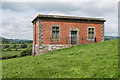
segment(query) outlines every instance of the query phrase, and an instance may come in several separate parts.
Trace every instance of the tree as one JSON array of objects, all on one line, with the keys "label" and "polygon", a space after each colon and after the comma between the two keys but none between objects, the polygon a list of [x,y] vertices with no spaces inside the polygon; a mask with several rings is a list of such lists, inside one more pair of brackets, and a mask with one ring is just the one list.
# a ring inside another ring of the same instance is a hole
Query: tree
[{"label": "tree", "polygon": [[14,45],[13,44],[13,48],[16,48],[18,46]]},{"label": "tree", "polygon": [[14,49],[17,51],[17,48]]},{"label": "tree", "polygon": [[27,48],[27,44],[21,44],[21,48]]},{"label": "tree", "polygon": [[9,47],[5,50],[9,51],[13,51],[11,49],[11,47]]},{"label": "tree", "polygon": [[106,40],[111,40],[108,38],[106,38]]},{"label": "tree", "polygon": [[30,44],[26,47],[28,48],[32,48],[32,44]]},{"label": "tree", "polygon": [[5,45],[4,48],[9,48],[10,46],[9,45]]}]

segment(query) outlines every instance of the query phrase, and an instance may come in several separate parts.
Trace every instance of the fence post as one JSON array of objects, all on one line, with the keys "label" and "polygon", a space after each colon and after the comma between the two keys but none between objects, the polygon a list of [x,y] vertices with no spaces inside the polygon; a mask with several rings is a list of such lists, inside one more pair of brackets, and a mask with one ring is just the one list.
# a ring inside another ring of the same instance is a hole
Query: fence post
[{"label": "fence post", "polygon": [[66,39],[66,45],[67,43],[67,37],[65,37]]},{"label": "fence post", "polygon": [[83,43],[83,37],[82,39],[82,45]]},{"label": "fence post", "polygon": [[57,45],[59,43],[57,38]]},{"label": "fence post", "polygon": [[94,40],[96,43],[96,36]]}]

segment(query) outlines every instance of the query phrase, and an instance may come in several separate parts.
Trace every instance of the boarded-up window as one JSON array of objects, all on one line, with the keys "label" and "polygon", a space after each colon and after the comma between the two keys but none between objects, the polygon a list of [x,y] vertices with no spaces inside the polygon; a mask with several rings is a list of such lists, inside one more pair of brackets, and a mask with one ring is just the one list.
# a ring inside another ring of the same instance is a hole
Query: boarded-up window
[{"label": "boarded-up window", "polygon": [[94,37],[95,32],[95,28],[88,28],[88,39],[94,39],[95,35]]},{"label": "boarded-up window", "polygon": [[58,26],[53,26],[52,29],[52,39],[56,40],[59,39],[60,35],[59,37],[60,30]]}]

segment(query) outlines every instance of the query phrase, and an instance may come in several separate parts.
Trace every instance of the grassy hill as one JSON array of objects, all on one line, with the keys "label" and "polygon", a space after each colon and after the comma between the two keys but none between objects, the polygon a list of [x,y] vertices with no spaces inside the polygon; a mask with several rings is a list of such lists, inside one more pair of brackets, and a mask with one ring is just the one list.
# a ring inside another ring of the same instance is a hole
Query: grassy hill
[{"label": "grassy hill", "polygon": [[11,59],[2,61],[2,77],[5,78],[117,78],[118,76],[118,39],[114,40],[111,40],[103,42],[95,43],[80,45],[74,47],[58,50],[41,55],[33,57],[32,56],[28,56],[24,57]]},{"label": "grassy hill", "polygon": [[2,37],[0,37],[0,40],[2,40],[2,43],[5,44],[11,44],[24,43],[32,43],[33,41],[32,40],[28,40],[16,39],[9,39]]},{"label": "grassy hill", "polygon": [[107,39],[111,40],[120,38],[120,37],[116,36],[104,36],[104,40],[108,40]]}]

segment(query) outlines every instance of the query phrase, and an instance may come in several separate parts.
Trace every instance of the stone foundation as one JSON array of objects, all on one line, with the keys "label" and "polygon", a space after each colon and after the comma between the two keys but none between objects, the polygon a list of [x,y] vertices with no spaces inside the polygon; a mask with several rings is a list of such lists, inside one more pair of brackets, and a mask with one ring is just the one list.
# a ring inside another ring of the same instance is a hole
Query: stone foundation
[{"label": "stone foundation", "polygon": [[50,45],[43,45],[38,47],[37,44],[33,50],[35,53],[35,55],[39,55],[43,54],[47,52],[51,52],[51,51],[64,48],[68,48],[72,46],[73,45],[69,45],[59,44],[54,44]]}]

